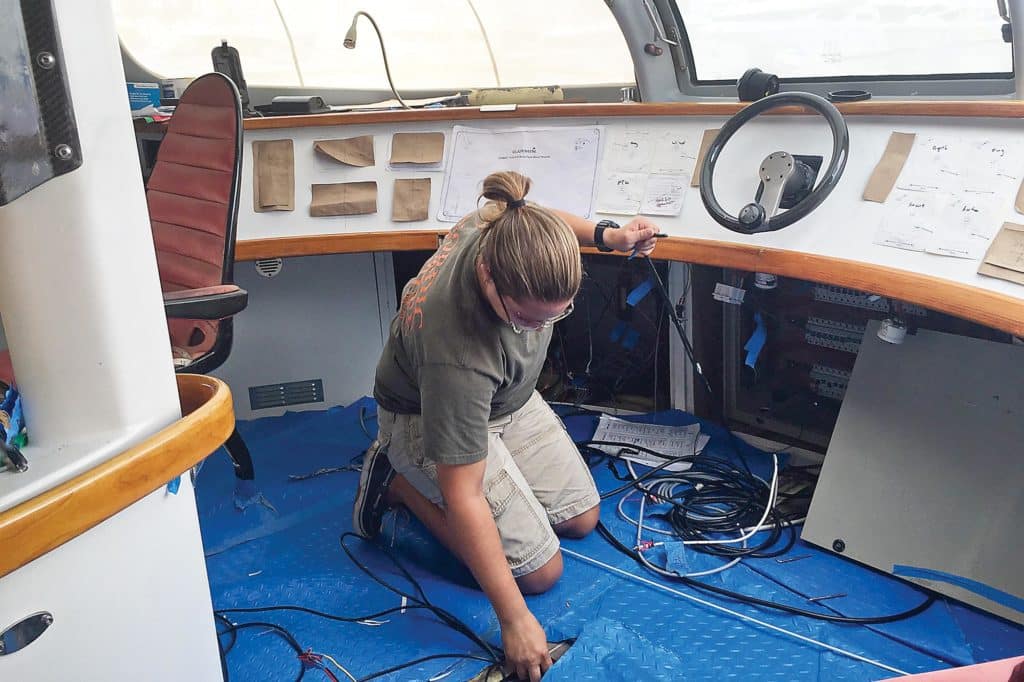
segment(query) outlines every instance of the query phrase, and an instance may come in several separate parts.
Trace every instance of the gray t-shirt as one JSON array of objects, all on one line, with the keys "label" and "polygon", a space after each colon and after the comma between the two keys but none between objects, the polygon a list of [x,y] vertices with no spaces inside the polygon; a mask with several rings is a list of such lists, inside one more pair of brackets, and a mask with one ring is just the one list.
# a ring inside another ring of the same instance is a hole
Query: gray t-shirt
[{"label": "gray t-shirt", "polygon": [[551,328],[517,334],[497,316],[481,292],[475,266],[481,232],[477,227],[475,213],[451,230],[442,245],[404,289],[399,312],[391,324],[389,337],[376,370],[374,397],[381,407],[398,414],[421,414],[424,450],[433,461],[448,464],[466,464],[484,459],[488,453],[487,421],[510,414],[524,405],[534,389],[543,365],[551,335]]}]

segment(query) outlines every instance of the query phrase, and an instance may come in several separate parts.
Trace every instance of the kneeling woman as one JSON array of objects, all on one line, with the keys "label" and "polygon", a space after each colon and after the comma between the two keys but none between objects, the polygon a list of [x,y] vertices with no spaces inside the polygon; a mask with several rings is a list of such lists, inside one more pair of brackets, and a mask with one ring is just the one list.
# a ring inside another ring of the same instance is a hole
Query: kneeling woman
[{"label": "kneeling woman", "polygon": [[594,529],[599,516],[599,496],[588,468],[557,417],[534,389],[545,359],[553,323],[569,315],[582,278],[581,243],[647,255],[654,249],[656,227],[640,218],[619,229],[524,201],[531,182],[518,173],[502,172],[485,178],[482,197],[490,201],[479,211],[461,220],[406,288],[377,369],[374,396],[379,406],[379,437],[365,457],[354,513],[354,529],[366,538],[378,535],[384,510],[400,503],[412,511],[432,533],[467,565],[493,605],[501,625],[503,646],[508,660],[522,679],[538,680],[551,664],[542,628],[527,607],[522,595],[547,591],[561,576],[562,562],[557,536],[580,537]]}]

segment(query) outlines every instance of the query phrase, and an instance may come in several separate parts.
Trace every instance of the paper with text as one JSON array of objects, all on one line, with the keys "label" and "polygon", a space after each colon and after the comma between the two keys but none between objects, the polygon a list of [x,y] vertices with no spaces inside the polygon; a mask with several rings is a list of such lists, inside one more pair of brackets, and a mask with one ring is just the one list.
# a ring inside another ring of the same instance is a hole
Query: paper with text
[{"label": "paper with text", "polygon": [[494,172],[510,170],[522,173],[531,179],[531,190],[527,198],[539,204],[558,208],[586,218],[591,216],[598,183],[598,163],[604,131],[603,125],[539,128],[482,129],[460,126],[453,127],[438,219],[445,222],[456,222],[476,209],[484,178]]},{"label": "paper with text", "polygon": [[[594,441],[606,441],[644,447],[663,454],[669,458],[675,458],[699,454],[711,438],[701,433],[699,423],[686,426],[671,426],[631,422],[602,413],[593,438]],[[663,464],[665,459],[643,452],[629,451],[621,454],[623,458],[641,464],[654,467]],[[625,446],[595,445],[594,447],[605,452],[618,455]],[[688,462],[681,462],[665,467],[665,470],[675,472],[687,470],[692,465]]]},{"label": "paper with text", "polygon": [[601,178],[596,203],[596,212],[620,215],[634,215],[638,213],[643,199],[646,179],[646,175],[642,173],[616,173],[607,174]]},{"label": "paper with text", "polygon": [[917,136],[909,157],[886,204],[881,223],[873,241],[882,245],[945,256],[972,259],[981,258],[1012,206],[1024,173],[1024,149],[1018,143],[1005,143],[985,137],[974,138]]},{"label": "paper with text", "polygon": [[631,173],[644,173],[648,171],[655,148],[650,131],[644,130],[628,130],[614,131],[610,136],[605,148],[603,157],[605,169],[612,169],[616,172]]},{"label": "paper with text", "polygon": [[682,175],[668,175],[652,174],[648,178],[639,213],[646,215],[663,216],[678,216],[682,210],[686,191],[689,185],[689,177]]}]

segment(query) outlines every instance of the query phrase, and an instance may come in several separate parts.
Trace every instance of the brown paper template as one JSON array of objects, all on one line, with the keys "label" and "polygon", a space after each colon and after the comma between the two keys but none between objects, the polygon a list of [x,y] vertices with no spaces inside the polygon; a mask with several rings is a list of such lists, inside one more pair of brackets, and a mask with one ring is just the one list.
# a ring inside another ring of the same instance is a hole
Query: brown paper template
[{"label": "brown paper template", "polygon": [[881,159],[876,166],[863,193],[862,200],[884,203],[892,190],[908,158],[914,143],[915,133],[907,133],[893,132],[890,137]]},{"label": "brown paper template", "polygon": [[431,189],[431,181],[429,177],[420,179],[396,179],[394,185],[392,218],[393,222],[409,222],[426,220],[428,216],[429,204]]},{"label": "brown paper template", "polygon": [[700,183],[700,173],[708,148],[718,134],[720,129],[709,129],[704,131],[691,179],[690,187],[698,187]]},{"label": "brown paper template", "polygon": [[1015,202],[1015,208],[1018,213],[1024,214],[1024,181],[1023,179],[1017,195]]},{"label": "brown paper template", "polygon": [[377,212],[377,185],[375,181],[323,184],[312,184],[312,199],[310,207],[310,215],[314,217],[371,214]]},{"label": "brown paper template", "polygon": [[253,199],[255,212],[280,211],[294,211],[294,160],[293,143],[290,138],[281,140],[253,141],[252,146],[253,168]]},{"label": "brown paper template", "polygon": [[1024,225],[1009,223],[1004,223],[1000,231],[993,240],[986,253],[978,270],[979,274],[985,275],[1006,280],[1020,284],[1024,284]]},{"label": "brown paper template", "polygon": [[431,133],[394,133],[392,140],[391,156],[390,163],[395,164],[405,163],[424,164],[438,163],[442,160],[444,148],[444,134],[440,132]]},{"label": "brown paper template", "polygon": [[373,138],[372,134],[351,138],[342,139],[320,140],[314,142],[314,150],[329,158],[346,165],[358,167],[369,167],[375,165]]}]

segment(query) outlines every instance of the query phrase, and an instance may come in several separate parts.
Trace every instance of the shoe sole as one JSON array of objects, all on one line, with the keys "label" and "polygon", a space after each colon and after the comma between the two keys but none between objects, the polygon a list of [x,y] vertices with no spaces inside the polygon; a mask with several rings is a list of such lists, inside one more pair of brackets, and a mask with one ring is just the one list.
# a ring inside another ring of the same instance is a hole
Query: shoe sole
[{"label": "shoe sole", "polygon": [[[375,443],[367,453],[361,473],[353,513],[353,528],[356,533],[365,538],[370,539],[379,534],[379,527],[372,530],[368,529],[364,523],[367,508],[375,508],[379,504],[380,496],[371,501],[367,499],[367,493],[374,470],[377,465],[377,457],[386,456],[384,449]],[[368,501],[373,503],[368,505]]]}]

